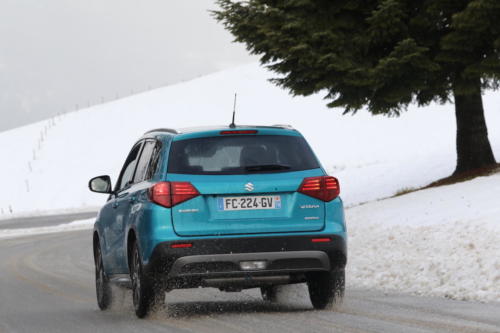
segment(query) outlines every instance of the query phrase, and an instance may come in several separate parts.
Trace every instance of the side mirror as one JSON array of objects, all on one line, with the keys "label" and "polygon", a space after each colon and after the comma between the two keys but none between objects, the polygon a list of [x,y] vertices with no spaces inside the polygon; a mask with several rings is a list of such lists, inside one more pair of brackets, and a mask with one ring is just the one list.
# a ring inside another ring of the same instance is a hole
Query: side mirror
[{"label": "side mirror", "polygon": [[111,194],[112,192],[112,186],[110,177],[106,175],[102,176],[100,176],[92,178],[89,182],[89,189],[94,192],[100,193]]}]

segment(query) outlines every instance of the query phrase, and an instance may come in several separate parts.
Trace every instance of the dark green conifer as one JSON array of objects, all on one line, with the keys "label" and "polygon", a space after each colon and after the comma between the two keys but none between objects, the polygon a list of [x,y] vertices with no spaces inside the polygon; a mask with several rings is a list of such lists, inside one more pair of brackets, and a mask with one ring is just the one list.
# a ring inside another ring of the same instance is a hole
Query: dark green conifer
[{"label": "dark green conifer", "polygon": [[220,7],[213,15],[235,36],[236,41],[243,42],[252,53],[260,55],[261,63],[280,75],[272,81],[296,95],[308,95],[324,91],[330,107],[343,107],[346,113],[354,113],[365,106],[371,113],[398,116],[411,102],[423,106],[435,101],[443,103],[450,101],[455,103],[457,126],[457,173],[492,165],[496,163],[489,142],[482,103],[482,92],[486,89],[498,89],[500,79],[500,0],[434,0],[430,1],[394,0],[217,0]]}]

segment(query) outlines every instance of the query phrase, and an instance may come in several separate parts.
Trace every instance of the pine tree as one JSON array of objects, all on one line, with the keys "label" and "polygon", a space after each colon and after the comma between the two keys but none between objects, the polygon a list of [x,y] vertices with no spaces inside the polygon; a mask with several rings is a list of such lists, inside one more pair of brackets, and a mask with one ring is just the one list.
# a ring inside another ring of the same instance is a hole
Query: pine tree
[{"label": "pine tree", "polygon": [[308,95],[324,91],[330,107],[343,107],[346,113],[354,113],[364,107],[374,114],[397,116],[412,102],[424,107],[432,102],[455,102],[457,127],[457,159],[456,174],[475,169],[494,165],[495,161],[489,141],[482,102],[482,92],[486,89],[498,89],[500,81],[500,15],[500,0],[436,0],[428,1],[394,0],[217,0],[220,9],[212,13],[234,35],[236,41],[245,43],[250,52],[261,56],[260,62],[279,75],[273,82],[297,95]]}]

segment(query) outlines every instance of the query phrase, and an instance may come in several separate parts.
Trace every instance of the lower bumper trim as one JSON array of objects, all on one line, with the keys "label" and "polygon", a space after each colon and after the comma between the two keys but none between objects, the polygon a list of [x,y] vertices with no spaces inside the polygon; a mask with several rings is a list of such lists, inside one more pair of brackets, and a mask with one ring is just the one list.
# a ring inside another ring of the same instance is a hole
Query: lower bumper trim
[{"label": "lower bumper trim", "polygon": [[[285,252],[243,253],[233,254],[201,255],[189,256],[181,257],[175,261],[168,275],[169,278],[175,277],[194,276],[227,273],[239,273],[243,272],[247,273],[258,272],[288,270],[330,270],[330,262],[326,253],[321,251],[287,251]],[[241,269],[240,264],[243,261],[267,261],[266,270],[260,270],[250,271]]]},{"label": "lower bumper trim", "polygon": [[[200,279],[213,278],[229,278],[284,275],[289,274],[293,277],[300,273],[338,269],[343,269],[346,264],[347,250],[346,241],[341,235],[331,234],[313,234],[309,235],[299,235],[264,237],[219,238],[203,239],[188,239],[182,241],[194,244],[189,248],[174,248],[170,246],[180,241],[167,241],[159,243],[154,249],[149,261],[144,267],[144,272],[163,280],[172,280],[190,278]],[[242,270],[241,261],[266,261],[265,268],[256,270]],[[316,238],[330,238],[330,242],[311,242]]]},{"label": "lower bumper trim", "polygon": [[241,287],[257,285],[267,285],[288,284],[291,280],[290,275],[280,275],[278,276],[270,276],[242,277],[220,278],[208,278],[203,280],[205,286],[210,287],[221,288],[225,288],[233,286]]}]

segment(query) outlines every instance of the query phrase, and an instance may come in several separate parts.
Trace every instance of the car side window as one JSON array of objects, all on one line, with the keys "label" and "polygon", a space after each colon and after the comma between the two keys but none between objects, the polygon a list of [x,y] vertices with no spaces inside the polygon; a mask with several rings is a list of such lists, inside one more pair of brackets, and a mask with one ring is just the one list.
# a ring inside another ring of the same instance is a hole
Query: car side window
[{"label": "car side window", "polygon": [[155,144],[151,157],[149,165],[146,172],[145,179],[146,180],[148,180],[152,178],[156,171],[158,166],[161,154],[161,149],[162,145],[158,140]]},{"label": "car side window", "polygon": [[136,168],[137,162],[142,145],[142,142],[134,146],[134,147],[129,154],[125,162],[121,172],[120,179],[118,180],[116,190],[119,191],[126,187],[132,180],[134,175],[134,172]]},{"label": "car side window", "polygon": [[137,166],[134,178],[134,183],[138,183],[143,181],[147,179],[146,177],[145,179],[146,174],[151,158],[153,152],[155,147],[156,142],[152,140],[147,140],[144,145],[140,158],[137,164]]}]

